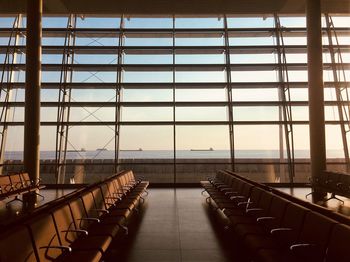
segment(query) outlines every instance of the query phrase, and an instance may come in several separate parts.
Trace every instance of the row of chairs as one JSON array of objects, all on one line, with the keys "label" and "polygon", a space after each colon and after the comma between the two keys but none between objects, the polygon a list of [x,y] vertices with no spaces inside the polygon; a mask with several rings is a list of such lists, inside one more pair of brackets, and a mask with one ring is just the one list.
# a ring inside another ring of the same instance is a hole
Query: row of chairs
[{"label": "row of chairs", "polygon": [[5,204],[8,206],[11,202],[18,201],[23,201],[18,197],[24,193],[33,192],[44,199],[44,196],[35,191],[39,189],[44,189],[46,186],[40,185],[40,181],[35,181],[31,180],[28,173],[11,173],[13,174],[0,175],[0,201],[11,197],[15,198]]},{"label": "row of chairs", "polygon": [[[341,196],[350,197],[350,175],[345,173],[330,171],[325,171],[323,175],[323,176],[313,179],[311,179],[311,183],[312,187],[316,190],[319,190],[331,193],[331,196],[324,201],[327,201],[332,199],[336,199],[343,203],[344,203],[344,201],[336,197],[337,195]],[[313,193],[312,191],[311,193],[307,195],[307,196]]]},{"label": "row of chairs", "polygon": [[57,201],[36,213],[32,214],[24,221],[19,222],[0,235],[0,262],[22,261],[100,261],[113,240],[119,232],[128,233],[127,224],[130,216],[137,210],[140,203],[144,201],[143,194],[147,193],[148,182],[135,179],[132,171],[124,171],[103,181],[89,186],[72,194],[61,201]]},{"label": "row of chairs", "polygon": [[298,261],[333,262],[348,261],[348,247],[350,243],[350,230],[349,226],[297,203],[290,197],[285,197],[281,194],[272,191],[266,186],[250,181],[232,173],[221,171],[214,177],[200,183],[209,196],[206,200],[230,220],[229,227],[232,232],[237,244],[241,245],[246,254],[254,261]]}]

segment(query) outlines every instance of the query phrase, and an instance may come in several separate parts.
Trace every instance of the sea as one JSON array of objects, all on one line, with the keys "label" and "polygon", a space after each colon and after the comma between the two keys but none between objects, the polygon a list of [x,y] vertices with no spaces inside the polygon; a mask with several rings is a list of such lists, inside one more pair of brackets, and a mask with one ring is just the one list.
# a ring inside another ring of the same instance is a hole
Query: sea
[{"label": "sea", "polygon": [[[119,159],[172,159],[175,153],[171,150],[121,150],[119,154]],[[230,150],[176,150],[176,158],[181,159],[226,159],[230,157]],[[84,150],[82,151],[71,151],[67,152],[67,159],[114,159],[115,154],[115,150]],[[235,150],[235,159],[278,159],[280,156],[279,150]],[[23,160],[23,151],[7,151],[5,154],[5,160]],[[327,150],[327,158],[344,158],[344,154],[342,150]],[[45,159],[50,160],[55,159],[55,151],[40,151],[40,159],[44,160]],[[302,158],[300,159],[310,158],[310,150],[295,150],[295,158]],[[284,156],[286,157],[286,152],[284,152]]]}]

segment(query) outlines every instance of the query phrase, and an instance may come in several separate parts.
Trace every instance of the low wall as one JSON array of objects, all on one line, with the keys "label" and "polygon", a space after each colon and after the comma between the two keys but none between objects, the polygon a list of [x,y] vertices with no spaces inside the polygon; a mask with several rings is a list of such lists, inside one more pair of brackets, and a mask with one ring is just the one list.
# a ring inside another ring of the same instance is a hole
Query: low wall
[{"label": "low wall", "polygon": [[[178,159],[175,167],[172,159],[126,159],[119,163],[119,170],[123,170],[131,169],[138,176],[143,176],[152,183],[190,183],[196,183],[201,180],[205,179],[209,176],[213,176],[218,170],[225,169],[232,169],[228,159]],[[289,182],[288,167],[286,164],[280,164],[277,159],[238,159],[235,164],[235,169],[237,173],[244,175],[253,180],[260,182],[267,182],[272,183],[277,182]],[[113,160],[109,159],[88,159],[84,160],[67,160],[65,182],[70,183],[74,180],[75,183],[91,183],[105,178],[114,173],[114,167]],[[54,160],[42,160],[40,170],[42,181],[48,184],[55,183],[55,164]],[[295,174],[294,181],[304,183],[309,181],[310,173],[310,165],[306,159],[298,159],[298,163],[295,166]],[[23,170],[23,163],[19,160],[8,161],[5,164],[3,173],[14,172],[18,172]],[[332,159],[328,161],[328,169],[336,171],[345,171],[345,164],[341,164],[341,159]],[[174,178],[174,170],[176,167],[176,178]]]}]

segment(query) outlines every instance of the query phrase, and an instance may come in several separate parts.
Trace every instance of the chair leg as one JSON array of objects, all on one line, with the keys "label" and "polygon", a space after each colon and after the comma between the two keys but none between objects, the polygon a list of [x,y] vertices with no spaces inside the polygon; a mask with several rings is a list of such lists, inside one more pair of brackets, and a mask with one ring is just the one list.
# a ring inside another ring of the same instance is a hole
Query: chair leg
[{"label": "chair leg", "polygon": [[45,198],[42,194],[35,192],[35,193],[36,195],[41,197],[43,201]]},{"label": "chair leg", "polygon": [[330,198],[324,200],[324,202],[326,202],[332,199],[335,199],[339,201],[343,204],[344,204],[344,201],[340,199],[337,197],[336,197],[335,193],[332,193]]},{"label": "chair leg", "polygon": [[14,196],[16,197],[10,201],[6,203],[6,207],[9,207],[9,204],[16,201],[19,201],[23,203],[23,200],[19,199],[18,196]]}]

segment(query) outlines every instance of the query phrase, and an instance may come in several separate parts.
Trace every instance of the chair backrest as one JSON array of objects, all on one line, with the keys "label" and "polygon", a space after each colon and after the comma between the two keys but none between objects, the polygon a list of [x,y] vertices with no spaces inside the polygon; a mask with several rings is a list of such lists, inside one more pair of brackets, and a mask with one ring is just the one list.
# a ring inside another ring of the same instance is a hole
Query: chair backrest
[{"label": "chair backrest", "polygon": [[22,181],[22,184],[26,187],[30,187],[32,184],[28,173],[20,173],[20,177]]},{"label": "chair backrest", "polygon": [[96,211],[96,208],[93,196],[91,192],[85,192],[81,197],[83,203],[87,214],[89,218],[90,217],[95,218],[99,218],[100,214],[100,213]]},{"label": "chair backrest", "polygon": [[4,194],[10,192],[12,190],[11,185],[10,177],[7,175],[0,175],[0,194]]},{"label": "chair backrest", "polygon": [[95,206],[97,209],[101,209],[105,210],[107,209],[105,204],[105,200],[101,190],[100,187],[95,187],[91,192],[93,195],[94,200],[95,204]]},{"label": "chair backrest", "polygon": [[10,177],[11,184],[13,189],[15,190],[24,188],[24,186],[23,186],[21,178],[19,173],[15,173],[17,174],[12,174],[8,177]]},{"label": "chair backrest", "polygon": [[63,250],[55,248],[52,249],[48,248],[43,248],[50,246],[57,246],[61,245],[55,226],[53,218],[50,214],[44,214],[39,217],[35,217],[30,221],[28,223],[35,245],[36,251],[38,255],[39,261],[46,261],[53,260],[63,253]]},{"label": "chair backrest", "polygon": [[132,171],[130,170],[126,172],[126,177],[127,175],[128,182],[134,181],[135,179],[135,177]]},{"label": "chair backrest", "polygon": [[69,204],[75,223],[76,227],[80,229],[86,229],[89,227],[90,223],[89,221],[84,219],[88,217],[83,203],[82,199],[78,197],[79,198],[75,198],[70,201]]},{"label": "chair backrest", "polygon": [[253,185],[248,183],[244,183],[240,190],[240,195],[241,195],[247,198],[251,195],[251,192],[254,186]]},{"label": "chair backrest", "polygon": [[250,198],[250,202],[253,202],[248,206],[251,207],[258,207],[259,202],[261,195],[264,190],[258,187],[253,187],[251,191]]},{"label": "chair backrest", "polygon": [[350,235],[350,227],[346,225],[342,224],[338,224],[333,227],[328,246],[326,257],[326,262],[345,262],[349,260]]},{"label": "chair backrest", "polygon": [[76,230],[75,222],[68,204],[63,204],[63,205],[59,207],[52,211],[52,215],[54,219],[57,228],[58,234],[62,244],[68,246],[78,238],[78,234],[75,232],[68,232],[66,231],[72,230]]},{"label": "chair backrest", "polygon": [[270,207],[273,196],[273,194],[269,192],[263,190],[261,193],[260,198],[258,203],[258,207],[262,209],[263,209],[263,213],[266,214],[269,212]]},{"label": "chair backrest", "polygon": [[303,207],[299,205],[293,203],[289,203],[286,209],[280,226],[285,228],[289,228],[293,230],[288,235],[288,236],[284,241],[288,243],[295,243],[295,242],[298,238],[300,234],[301,229],[303,225],[305,216],[310,210]]},{"label": "chair backrest", "polygon": [[285,211],[287,207],[290,203],[289,201],[283,198],[276,195],[272,198],[270,208],[268,215],[275,218],[273,223],[276,225],[280,225],[282,219],[284,215]]},{"label": "chair backrest", "polygon": [[337,223],[337,222],[327,217],[317,213],[313,212],[308,212],[306,215],[300,235],[299,240],[300,243],[308,243],[317,245],[317,253],[312,256],[320,256],[314,261],[320,261],[323,259],[333,226]]},{"label": "chair backrest", "polygon": [[234,192],[240,192],[244,185],[244,182],[240,180],[233,177],[232,176],[232,180],[233,182],[231,186]]},{"label": "chair backrest", "polygon": [[30,233],[27,227],[22,225],[11,229],[4,233],[0,235],[0,261],[3,262],[26,261],[29,262],[36,261],[36,257],[33,244],[31,240]]}]

